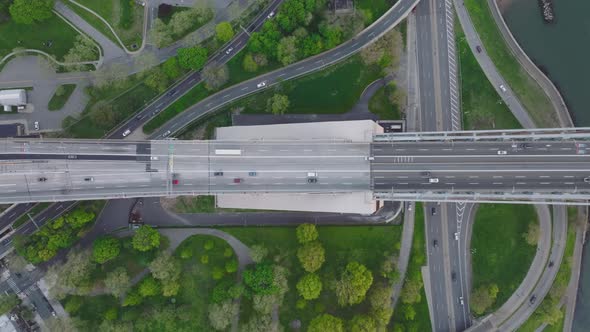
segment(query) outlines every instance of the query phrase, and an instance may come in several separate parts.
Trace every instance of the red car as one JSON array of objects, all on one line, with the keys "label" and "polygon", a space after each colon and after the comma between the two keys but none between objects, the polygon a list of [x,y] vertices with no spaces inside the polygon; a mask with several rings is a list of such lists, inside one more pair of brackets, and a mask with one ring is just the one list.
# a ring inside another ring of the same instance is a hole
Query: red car
[{"label": "red car", "polygon": [[237,184],[238,184],[242,182],[242,179],[240,178],[234,178],[233,182]]},{"label": "red car", "polygon": [[178,179],[173,179],[172,182],[173,185],[178,185],[179,183]]}]

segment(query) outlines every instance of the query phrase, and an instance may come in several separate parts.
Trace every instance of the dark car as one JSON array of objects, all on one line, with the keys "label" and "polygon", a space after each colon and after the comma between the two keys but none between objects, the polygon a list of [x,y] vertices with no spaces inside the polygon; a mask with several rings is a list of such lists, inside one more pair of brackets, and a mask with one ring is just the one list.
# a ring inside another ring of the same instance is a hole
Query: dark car
[{"label": "dark car", "polygon": [[250,176],[257,176],[257,172],[253,171],[251,171],[247,174]]},{"label": "dark car", "polygon": [[452,281],[455,282],[456,280],[456,272],[453,271],[451,274]]},{"label": "dark car", "polygon": [[552,261],[550,261],[548,265],[549,269],[550,268],[554,266],[554,262]]},{"label": "dark car", "polygon": [[313,177],[314,178],[308,178],[307,181],[309,183],[317,183],[317,178]]},{"label": "dark car", "polygon": [[431,209],[431,214],[432,216],[436,215],[436,209],[437,208],[433,207]]},{"label": "dark car", "polygon": [[426,177],[430,177],[431,175],[432,174],[428,171],[423,171],[425,172],[421,172],[421,175]]},{"label": "dark car", "polygon": [[481,46],[477,45],[476,47],[476,51],[479,53],[481,53],[482,49]]},{"label": "dark car", "polygon": [[215,173],[214,171],[214,176],[223,176],[224,173],[221,171],[216,171]]},{"label": "dark car", "polygon": [[167,95],[170,96],[174,96],[176,94],[176,90],[172,90],[168,92]]},{"label": "dark car", "polygon": [[433,247],[436,248],[438,247],[438,241],[437,240],[433,240]]},{"label": "dark car", "polygon": [[532,304],[535,303],[536,299],[536,296],[534,295],[530,298],[529,302]]},{"label": "dark car", "polygon": [[47,178],[45,177],[39,177],[38,180],[39,182],[43,182],[47,181]]}]

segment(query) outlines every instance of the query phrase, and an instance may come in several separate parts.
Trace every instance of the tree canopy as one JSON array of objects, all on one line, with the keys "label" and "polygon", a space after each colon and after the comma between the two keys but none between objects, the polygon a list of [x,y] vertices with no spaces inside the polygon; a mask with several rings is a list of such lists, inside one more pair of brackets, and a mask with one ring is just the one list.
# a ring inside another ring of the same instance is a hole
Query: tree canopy
[{"label": "tree canopy", "polygon": [[96,239],[93,244],[93,258],[97,263],[102,264],[118,256],[120,252],[120,244],[119,240],[110,236],[106,236],[101,238]]},{"label": "tree canopy", "polygon": [[310,323],[307,332],[324,332],[328,331],[333,332],[344,332],[343,323],[341,319],[331,315],[327,314],[323,314],[314,318]]},{"label": "tree canopy", "polygon": [[317,240],[318,236],[319,235],[315,225],[307,223],[306,223],[299,225],[296,229],[296,234],[298,241],[302,244]]},{"label": "tree canopy", "polygon": [[53,15],[52,11],[54,4],[54,0],[14,0],[11,6],[10,4],[9,10],[11,17],[16,23],[29,24],[38,23],[48,19]]},{"label": "tree canopy", "polygon": [[193,47],[185,48],[180,48],[177,53],[178,62],[181,67],[186,69],[197,70],[201,69],[206,62],[208,53],[207,49],[198,45]]},{"label": "tree canopy", "polygon": [[288,108],[290,104],[290,102],[287,96],[286,95],[278,94],[274,94],[272,97],[267,100],[267,110],[273,114],[276,115],[280,115],[285,113]]},{"label": "tree canopy", "polygon": [[260,263],[251,268],[247,269],[244,273],[244,282],[247,287],[255,294],[272,294],[277,292],[279,290],[275,284],[274,279],[273,266],[269,264],[264,263]]},{"label": "tree canopy", "polygon": [[336,293],[339,305],[343,306],[352,305],[360,303],[364,300],[365,296],[373,281],[373,277],[371,271],[369,270],[363,265],[357,262],[349,262],[347,265],[345,270],[342,275],[341,279],[336,282]]},{"label": "tree canopy", "polygon": [[482,314],[492,306],[495,301],[497,294],[499,290],[497,284],[492,284],[488,285],[483,285],[477,288],[472,294],[470,298],[470,305],[473,312],[478,315]]},{"label": "tree canopy", "polygon": [[132,239],[133,248],[139,251],[148,251],[155,248],[159,247],[160,243],[160,235],[158,231],[147,225],[142,225],[135,233]]},{"label": "tree canopy", "polygon": [[322,287],[322,282],[320,278],[317,274],[309,273],[301,278],[297,283],[296,287],[300,295],[306,300],[310,300],[317,299],[321,293]]},{"label": "tree canopy", "polygon": [[234,34],[233,28],[229,22],[219,22],[221,23],[217,24],[215,29],[216,31],[216,37],[220,42],[225,43],[229,41],[233,38]]},{"label": "tree canopy", "polygon": [[318,241],[315,241],[306,243],[297,250],[297,256],[303,268],[308,272],[312,273],[318,270],[323,264],[325,260],[325,251],[320,242]]}]

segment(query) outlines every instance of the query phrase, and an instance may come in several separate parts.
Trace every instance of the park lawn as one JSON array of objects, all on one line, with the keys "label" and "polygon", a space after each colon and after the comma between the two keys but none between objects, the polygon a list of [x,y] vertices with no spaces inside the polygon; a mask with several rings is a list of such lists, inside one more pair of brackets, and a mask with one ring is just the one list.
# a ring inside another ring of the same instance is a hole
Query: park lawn
[{"label": "park lawn", "polygon": [[521,126],[509,109],[502,101],[500,97],[481,69],[466,40],[460,24],[456,21],[455,30],[456,42],[460,60],[461,103],[463,118],[463,127],[466,129],[492,129],[496,128],[507,129],[514,129],[521,128]]},{"label": "park lawn", "polygon": [[55,92],[48,104],[48,108],[50,111],[62,109],[65,104],[72,94],[76,87],[76,84],[64,84],[59,87],[63,87],[64,91],[63,94],[58,96]]},{"label": "park lawn", "polygon": [[384,86],[379,89],[371,98],[369,101],[369,109],[372,113],[377,115],[380,120],[397,120],[401,119],[399,105],[393,104],[390,102],[386,94],[386,87]]},{"label": "park lawn", "polygon": [[238,104],[245,108],[244,113],[255,114],[266,113],[266,101],[275,93],[287,95],[291,104],[286,113],[297,114],[338,114],[348,112],[357,102],[364,89],[372,82],[381,77],[381,70],[376,66],[364,66],[358,54],[340,63],[310,75],[290,81],[286,81],[274,89],[270,89],[242,100]]},{"label": "park lawn", "polygon": [[522,235],[527,232],[530,222],[539,222],[533,205],[487,204],[480,204],[476,213],[471,240],[472,256],[472,277],[474,290],[481,286],[493,283],[497,284],[499,289],[496,301],[487,312],[493,312],[498,308],[513,294],[524,278],[529,268],[536,251],[536,246],[528,245]]},{"label": "park lawn", "polygon": [[485,47],[486,52],[490,57],[500,73],[517,95],[537,126],[543,128],[555,126],[558,121],[557,115],[548,97],[541,88],[528,74],[520,65],[506,44],[494,20],[487,2],[478,0],[465,0],[464,4]]},{"label": "park lawn", "polygon": [[[412,247],[408,264],[405,280],[422,280],[421,268],[426,265],[426,261],[424,208],[422,203],[416,203],[415,208],[414,232],[412,242]],[[404,331],[412,330],[421,331],[432,331],[431,325],[428,304],[424,288],[422,286],[421,295],[421,300],[417,303],[412,304],[415,311],[416,315],[414,320],[406,320],[399,308],[403,303],[399,298],[397,304],[389,327],[402,326]]]},{"label": "park lawn", "polygon": [[[566,244],[563,258],[551,290],[547,296],[543,301],[546,301],[548,297],[555,293],[555,296],[558,296],[557,303],[564,296],[571,277],[571,262],[574,251],[576,236],[577,207],[572,206],[567,208],[568,222]],[[543,319],[540,316],[537,309],[533,314],[518,330],[518,332],[534,332],[543,323]],[[562,317],[557,324],[547,326],[544,331],[563,331],[565,308],[563,305],[561,309]],[[560,288],[563,291],[555,291]],[[538,306],[542,305],[543,302]]]},{"label": "park lawn", "polygon": [[[233,235],[249,246],[260,244],[269,249],[269,259],[278,259],[281,265],[289,270],[289,290],[280,309],[280,315],[281,325],[286,326],[295,319],[301,320],[304,331],[312,318],[325,311],[347,321],[354,313],[363,312],[367,307],[364,302],[355,306],[342,308],[337,305],[336,297],[327,284],[327,280],[333,279],[349,261],[355,260],[363,264],[373,272],[374,283],[379,281],[378,271],[380,264],[388,257],[397,254],[401,235],[401,226],[318,226],[319,239],[325,250],[325,262],[321,269],[317,272],[325,283],[319,299],[313,301],[309,301],[304,309],[297,309],[295,305],[299,297],[295,285],[304,272],[295,254],[299,246],[293,227],[248,227],[244,228],[232,227],[220,229]],[[247,302],[242,302],[241,322],[246,321],[250,312]]]},{"label": "park lawn", "polygon": [[[94,11],[107,21],[115,31],[125,46],[131,50],[138,49],[142,41],[144,7],[140,6],[133,1],[127,0],[78,0],[79,3]],[[110,29],[99,19],[94,15],[86,10],[68,1],[64,1],[64,3],[95,28],[118,45],[118,42]]]},{"label": "park lawn", "polygon": [[[0,59],[11,52],[16,48],[29,48],[47,52],[59,60],[63,60],[64,55],[73,47],[75,40],[78,33],[63,20],[56,15],[52,15],[48,20],[44,21],[40,24],[34,24],[28,25],[15,23],[11,20],[7,20],[6,22],[0,23]],[[51,48],[44,45],[48,41],[52,41]]]}]

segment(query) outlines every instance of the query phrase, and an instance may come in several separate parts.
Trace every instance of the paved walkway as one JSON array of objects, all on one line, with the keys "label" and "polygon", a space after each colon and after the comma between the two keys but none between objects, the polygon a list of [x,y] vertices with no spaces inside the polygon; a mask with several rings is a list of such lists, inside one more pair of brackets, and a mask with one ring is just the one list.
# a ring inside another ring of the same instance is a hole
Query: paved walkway
[{"label": "paved walkway", "polygon": [[86,34],[96,41],[101,46],[103,53],[103,61],[107,63],[116,58],[125,57],[126,53],[121,48],[83,19],[61,1],[55,1],[54,9]]}]

